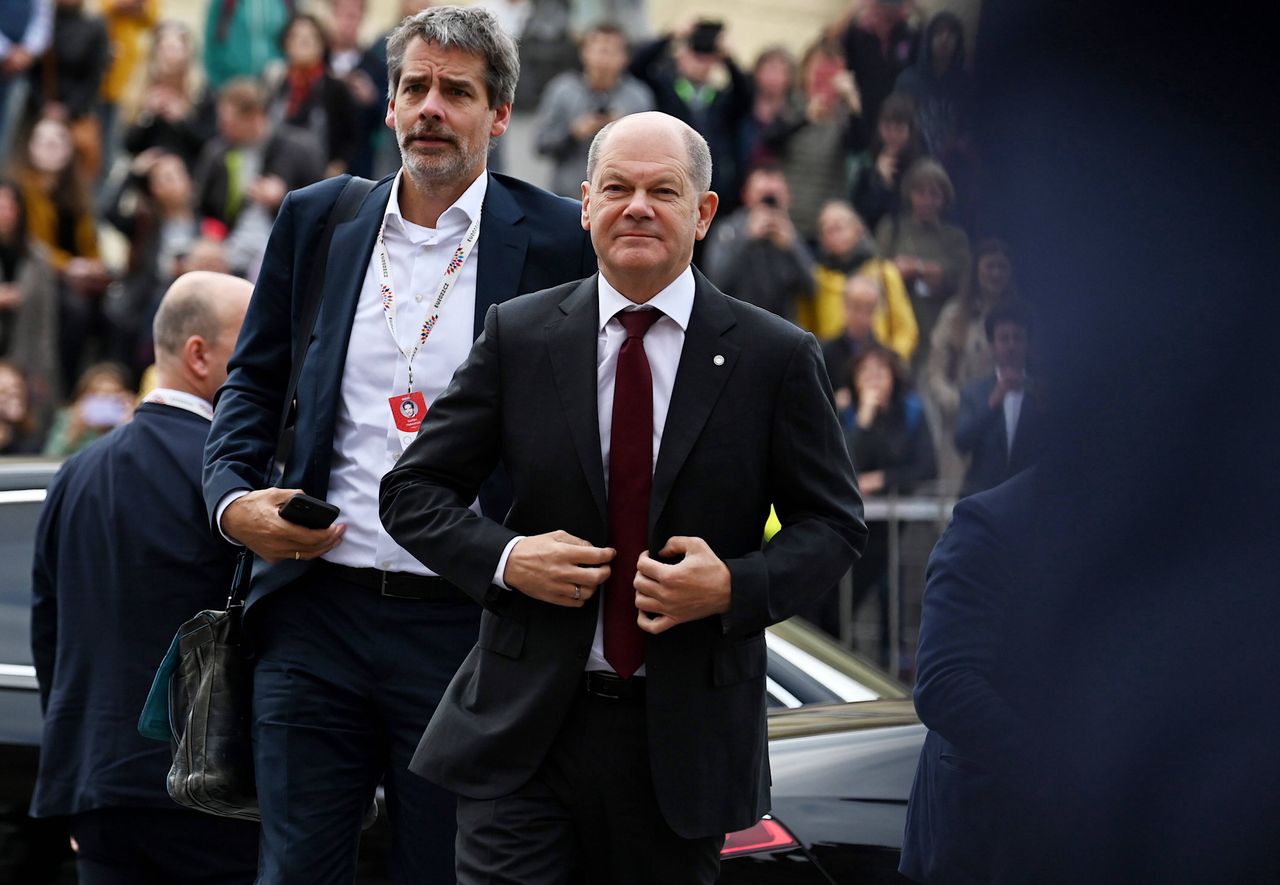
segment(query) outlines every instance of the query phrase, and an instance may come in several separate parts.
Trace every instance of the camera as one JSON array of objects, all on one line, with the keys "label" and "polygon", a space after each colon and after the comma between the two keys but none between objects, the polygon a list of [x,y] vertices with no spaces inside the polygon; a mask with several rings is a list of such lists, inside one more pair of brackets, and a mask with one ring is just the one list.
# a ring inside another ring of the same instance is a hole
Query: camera
[{"label": "camera", "polygon": [[723,28],[723,23],[719,21],[703,20],[696,24],[689,38],[689,47],[693,52],[707,54],[715,53],[717,49],[718,38]]}]

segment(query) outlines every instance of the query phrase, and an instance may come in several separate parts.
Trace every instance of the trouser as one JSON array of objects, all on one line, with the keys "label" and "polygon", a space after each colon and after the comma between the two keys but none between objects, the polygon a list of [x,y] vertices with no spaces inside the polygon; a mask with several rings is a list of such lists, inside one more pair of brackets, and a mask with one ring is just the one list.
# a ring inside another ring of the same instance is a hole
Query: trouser
[{"label": "trouser", "polygon": [[170,808],[105,808],[79,814],[69,818],[70,831],[79,848],[76,862],[78,885],[247,885],[253,881],[257,867],[258,847],[258,825],[174,807]]},{"label": "trouser", "polygon": [[260,885],[322,885],[353,882],[362,820],[378,784],[383,782],[392,841],[391,874],[395,885],[423,885],[452,882],[456,803],[454,795],[408,772],[408,763],[451,677],[477,639],[480,609],[472,603],[443,603],[392,598],[315,571],[267,597],[250,609],[248,622],[258,653],[254,676],[253,725],[255,762],[262,819]]},{"label": "trouser", "polygon": [[664,819],[656,799],[649,762],[644,701],[617,701],[583,693],[575,702],[546,760],[530,782],[508,796],[490,800],[458,798],[458,885],[698,885],[717,881],[724,835],[688,840],[674,833]]}]

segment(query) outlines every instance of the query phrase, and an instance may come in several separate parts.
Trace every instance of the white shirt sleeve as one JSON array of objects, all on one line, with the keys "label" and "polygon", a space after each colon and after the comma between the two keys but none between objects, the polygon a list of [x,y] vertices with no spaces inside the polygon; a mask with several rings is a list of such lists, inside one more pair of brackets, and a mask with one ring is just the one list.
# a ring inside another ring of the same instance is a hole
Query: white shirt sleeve
[{"label": "white shirt sleeve", "polygon": [[[216,523],[221,534],[227,541],[238,546],[244,546],[243,544],[226,533],[222,526],[222,518],[225,511],[230,504],[249,493],[249,489],[240,489],[226,493],[218,503],[215,511]],[[505,553],[503,563],[505,563]]]},{"label": "white shirt sleeve", "polygon": [[525,538],[525,536],[518,536],[509,541],[504,550],[499,560],[495,571],[493,583],[505,590],[511,590],[512,588],[505,584],[503,578],[507,562],[511,552],[516,544]]}]

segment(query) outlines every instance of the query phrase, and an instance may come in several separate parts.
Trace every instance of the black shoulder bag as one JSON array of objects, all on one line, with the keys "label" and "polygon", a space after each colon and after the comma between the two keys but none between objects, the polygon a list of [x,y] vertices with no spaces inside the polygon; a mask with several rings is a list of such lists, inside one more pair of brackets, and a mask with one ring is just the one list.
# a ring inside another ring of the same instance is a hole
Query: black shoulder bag
[{"label": "black shoulder bag", "polygon": [[[225,817],[259,820],[251,737],[252,662],[242,638],[242,613],[252,567],[252,555],[246,548],[240,552],[225,611],[205,610],[181,626],[174,641],[173,675],[166,679],[170,734],[175,741],[172,767],[167,778],[167,791],[174,801],[185,807]],[[277,444],[277,459],[287,459],[287,432],[294,409],[294,397],[322,299],[324,271],[335,226],[353,217],[376,182],[354,177],[345,184],[329,214],[311,272],[300,334],[295,342],[292,371],[286,391]],[[273,470],[268,465],[267,483]]]}]

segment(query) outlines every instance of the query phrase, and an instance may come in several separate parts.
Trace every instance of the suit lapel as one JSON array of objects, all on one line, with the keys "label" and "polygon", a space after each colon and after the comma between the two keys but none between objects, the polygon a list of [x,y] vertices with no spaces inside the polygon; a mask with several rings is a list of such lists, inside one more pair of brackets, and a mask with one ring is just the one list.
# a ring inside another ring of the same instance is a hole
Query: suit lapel
[{"label": "suit lapel", "polygon": [[316,427],[318,453],[330,451],[338,398],[336,394],[340,388],[356,309],[379,226],[383,218],[394,177],[380,182],[365,200],[354,218],[337,225],[334,230],[325,272],[325,296],[312,338],[312,348],[306,359],[314,368],[315,392],[328,392],[317,397],[321,407]]},{"label": "suit lapel", "polygon": [[564,316],[547,325],[546,331],[549,354],[555,382],[572,440],[603,524],[607,524],[607,504],[599,429],[597,380],[597,344],[598,330],[597,277],[593,275],[582,282],[558,305]]},{"label": "suit lapel", "polygon": [[523,211],[505,186],[491,173],[489,179],[483,204],[481,228],[478,243],[477,282],[475,304],[474,337],[479,337],[488,308],[520,294],[519,285],[529,238],[529,231],[520,223],[524,217]]},{"label": "suit lapel", "polygon": [[[649,531],[651,535],[682,467],[698,438],[733,369],[739,354],[739,347],[725,338],[724,334],[736,321],[723,294],[717,290],[695,269],[695,299],[681,354],[654,474],[649,519]],[[717,364],[718,356],[724,359]]]}]

